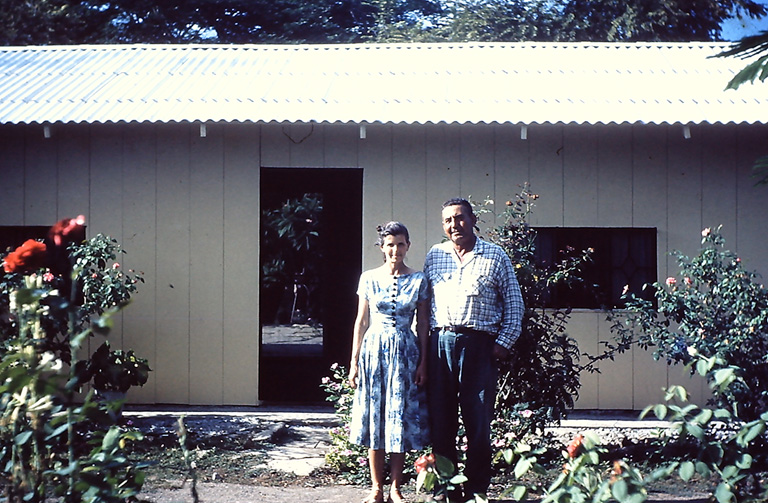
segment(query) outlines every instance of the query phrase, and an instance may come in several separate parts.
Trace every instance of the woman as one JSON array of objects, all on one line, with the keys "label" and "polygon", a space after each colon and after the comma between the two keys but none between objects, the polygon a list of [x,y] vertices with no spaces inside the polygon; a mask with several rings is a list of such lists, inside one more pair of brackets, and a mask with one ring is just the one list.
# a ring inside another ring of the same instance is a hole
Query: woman
[{"label": "woman", "polygon": [[[399,222],[390,222],[377,228],[379,235],[377,243],[384,255],[384,265],[361,274],[358,290],[359,304],[354,329],[349,381],[355,391],[350,429],[350,441],[367,447],[372,483],[371,493],[364,503],[382,503],[384,499],[384,464],[385,452],[390,453],[391,480],[388,501],[392,503],[403,503],[400,487],[406,451],[421,449],[427,441],[427,421],[423,387],[427,377],[427,364],[419,355],[426,355],[429,319],[429,308],[426,278],[422,272],[409,268],[404,261],[410,243],[407,228]],[[411,329],[416,312],[418,338]]]}]

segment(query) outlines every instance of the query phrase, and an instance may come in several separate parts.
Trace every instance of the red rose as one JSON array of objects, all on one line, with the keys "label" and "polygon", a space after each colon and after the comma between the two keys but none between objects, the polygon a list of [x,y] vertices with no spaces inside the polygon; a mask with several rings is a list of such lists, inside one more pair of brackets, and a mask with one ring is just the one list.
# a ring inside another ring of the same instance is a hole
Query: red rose
[{"label": "red rose", "polygon": [[567,450],[568,454],[571,459],[577,457],[582,449],[582,443],[584,439],[583,435],[579,434],[572,440],[572,442],[568,445]]},{"label": "red rose", "polygon": [[434,466],[435,462],[435,454],[429,454],[427,455],[423,455],[416,460],[414,464],[416,472],[420,473],[428,469],[429,467]]},{"label": "red rose", "polygon": [[6,273],[18,272],[22,272],[39,269],[45,265],[46,261],[46,246],[44,243],[30,239],[25,242],[14,251],[8,254],[4,259],[3,268]]},{"label": "red rose", "polygon": [[67,244],[72,243],[79,243],[85,240],[85,216],[79,215],[75,218],[69,218],[61,220],[52,226],[48,233],[48,238],[57,246],[63,246],[65,249]]}]

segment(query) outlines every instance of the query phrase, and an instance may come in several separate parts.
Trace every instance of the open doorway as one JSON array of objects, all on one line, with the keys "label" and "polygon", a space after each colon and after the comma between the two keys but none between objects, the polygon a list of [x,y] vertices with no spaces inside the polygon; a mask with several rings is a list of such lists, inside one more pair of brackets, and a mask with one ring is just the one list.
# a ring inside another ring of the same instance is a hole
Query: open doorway
[{"label": "open doorway", "polygon": [[329,374],[329,366],[335,362],[348,364],[356,304],[356,287],[361,268],[362,184],[362,170],[351,168],[262,168],[260,187],[261,232],[260,243],[260,382],[259,397],[261,401],[302,403],[323,402],[325,398],[320,386],[322,377]]}]

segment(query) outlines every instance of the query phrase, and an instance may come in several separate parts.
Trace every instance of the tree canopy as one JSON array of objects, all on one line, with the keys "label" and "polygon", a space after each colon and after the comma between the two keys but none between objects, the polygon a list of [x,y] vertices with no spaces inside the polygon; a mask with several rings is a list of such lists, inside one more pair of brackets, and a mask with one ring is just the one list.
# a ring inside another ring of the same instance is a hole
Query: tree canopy
[{"label": "tree canopy", "polygon": [[484,41],[701,41],[721,39],[720,25],[723,20],[736,14],[758,17],[766,14],[765,6],[753,0],[315,0],[189,0],[173,2],[148,0],[0,0],[0,45],[34,45],[100,43],[326,43],[349,42]]}]

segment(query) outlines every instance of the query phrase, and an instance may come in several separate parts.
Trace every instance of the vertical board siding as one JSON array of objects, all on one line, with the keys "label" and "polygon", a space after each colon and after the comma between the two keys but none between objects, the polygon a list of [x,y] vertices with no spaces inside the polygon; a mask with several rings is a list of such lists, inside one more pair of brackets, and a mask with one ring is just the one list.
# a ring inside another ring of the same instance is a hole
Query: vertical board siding
[{"label": "vertical board siding", "polygon": [[626,227],[631,226],[632,205],[632,126],[625,124],[619,125],[599,125],[595,126],[598,133],[598,175],[597,179],[598,211],[597,226],[604,227]]},{"label": "vertical board siding", "polygon": [[[223,405],[251,405],[257,403],[259,346],[258,335],[259,307],[258,302],[259,280],[258,254],[259,238],[259,180],[260,168],[258,162],[260,157],[259,128],[248,124],[229,124],[226,129],[224,144],[224,276],[223,303],[224,307],[222,356],[223,360]],[[213,352],[219,348],[210,348]]]},{"label": "vertical board siding", "polygon": [[81,214],[87,216],[89,212],[89,158],[90,154],[89,131],[88,125],[79,124],[61,131],[61,140],[57,142],[57,163],[55,167],[57,171],[58,192],[57,203],[57,219],[76,217]]},{"label": "vertical board siding", "polygon": [[189,367],[190,293],[190,129],[188,125],[160,124],[157,128],[158,139],[163,139],[157,142],[156,259],[156,279],[155,288],[158,301],[156,308],[156,366],[154,374],[157,382],[164,385],[156,387],[156,401],[163,403],[189,403],[190,372]]},{"label": "vertical board siding", "polygon": [[[598,171],[603,167],[599,164],[598,153],[598,131],[595,127],[578,126],[571,128],[566,128],[564,132],[563,152],[564,160],[564,173],[563,182],[564,188],[563,225],[577,227],[593,227],[599,221],[598,194],[598,176],[606,171]],[[539,187],[533,191],[544,191],[545,187]]]},{"label": "vertical board siding", "polygon": [[2,225],[24,225],[24,200],[25,192],[24,188],[25,178],[25,133],[27,128],[2,125],[0,129],[0,136],[3,140],[0,144],[0,173],[2,173],[2,183],[0,183],[0,216]]},{"label": "vertical board siding", "polygon": [[564,200],[563,171],[564,156],[563,135],[563,129],[561,125],[538,124],[528,127],[528,140],[530,144],[529,179],[532,191],[542,197],[536,201],[536,207],[531,217],[531,224],[535,226],[563,226],[565,217],[563,208]]},{"label": "vertical board siding", "polygon": [[392,142],[391,125],[368,125],[366,139],[360,141],[359,158],[360,166],[363,170],[363,224],[362,235],[363,269],[369,269],[381,265],[381,252],[373,246],[376,240],[376,226],[382,222],[394,219],[393,200],[394,183],[392,173]]},{"label": "vertical board siding", "polygon": [[[223,314],[224,283],[223,279],[224,261],[224,125],[217,124],[208,128],[206,138],[193,135],[191,142],[190,171],[190,273],[189,282],[190,304],[189,364],[189,393],[191,404],[223,404],[223,349],[224,345]],[[251,256],[251,262],[256,260]]]},{"label": "vertical board siding", "polygon": [[47,139],[43,137],[42,127],[29,127],[24,143],[25,148],[24,207],[24,214],[23,225],[50,225],[57,220],[58,184],[57,161],[57,141],[62,140],[59,129],[52,128],[52,137]]},{"label": "vertical board siding", "polygon": [[425,233],[423,238],[428,250],[434,243],[440,242],[443,237],[441,218],[441,206],[446,200],[461,195],[460,188],[461,144],[460,138],[461,126],[455,125],[439,124],[425,129],[425,147],[426,151],[425,160],[426,181],[425,216]]},{"label": "vertical board siding", "polygon": [[[373,246],[375,225],[394,218],[402,219],[412,232],[411,266],[418,268],[429,245],[441,241],[440,204],[451,196],[494,197],[498,213],[526,181],[540,196],[531,219],[531,225],[656,227],[660,281],[678,269],[668,256],[670,248],[693,254],[699,250],[701,227],[722,225],[727,247],[739,253],[748,269],[763,272],[768,265],[768,239],[764,206],[767,188],[755,187],[750,168],[768,144],[768,126],[712,125],[691,126],[691,139],[684,138],[681,125],[529,125],[527,139],[520,139],[520,125],[414,125],[368,124],[363,140],[357,124],[210,124],[205,139],[192,124],[55,125],[45,140],[41,126],[2,126],[0,163],[5,182],[0,186],[0,225],[49,225],[57,219],[83,212],[88,218],[89,235],[104,233],[117,238],[128,253],[119,260],[124,267],[143,271],[145,278],[112,338],[113,345],[133,349],[155,368],[146,387],[132,390],[128,399],[141,403],[181,403],[223,405],[254,405],[258,399],[258,315],[259,171],[261,167],[358,167],[363,169],[363,256],[365,269],[381,265],[380,252]],[[691,380],[683,369],[652,360],[651,352],[636,348],[612,362],[600,362],[601,374],[584,374],[577,408],[639,408],[662,400],[662,388],[675,383],[684,384],[700,403],[708,392],[702,379]],[[566,331],[584,350],[595,354],[612,335],[600,311],[575,311]],[[496,225],[489,215],[485,225]]]},{"label": "vertical board siding", "polygon": [[123,156],[122,245],[128,253],[124,260],[124,266],[142,271],[146,282],[142,284],[123,314],[123,347],[135,350],[136,354],[148,359],[153,370],[146,385],[130,391],[130,401],[145,403],[156,403],[158,388],[165,384],[157,378],[158,363],[157,346],[157,305],[164,301],[157,284],[157,198],[158,194],[157,179],[157,138],[155,125],[127,124],[123,130]]},{"label": "vertical board siding", "polygon": [[[422,269],[427,247],[432,245],[425,242],[426,228],[425,214],[426,184],[425,145],[424,127],[420,125],[412,125],[398,128],[393,131],[392,167],[393,187],[393,214],[392,219],[400,221],[409,229],[412,245],[408,253],[406,263],[412,267]],[[428,223],[433,225],[433,220]]]},{"label": "vertical board siding", "polygon": [[[495,192],[494,197],[497,202],[496,211],[500,216],[504,210],[503,204],[507,201],[511,201],[529,179],[529,152],[528,148],[530,144],[525,139],[521,139],[520,126],[516,125],[496,125],[495,130],[495,147],[494,151],[495,177]],[[501,221],[494,221],[498,225]]]}]

